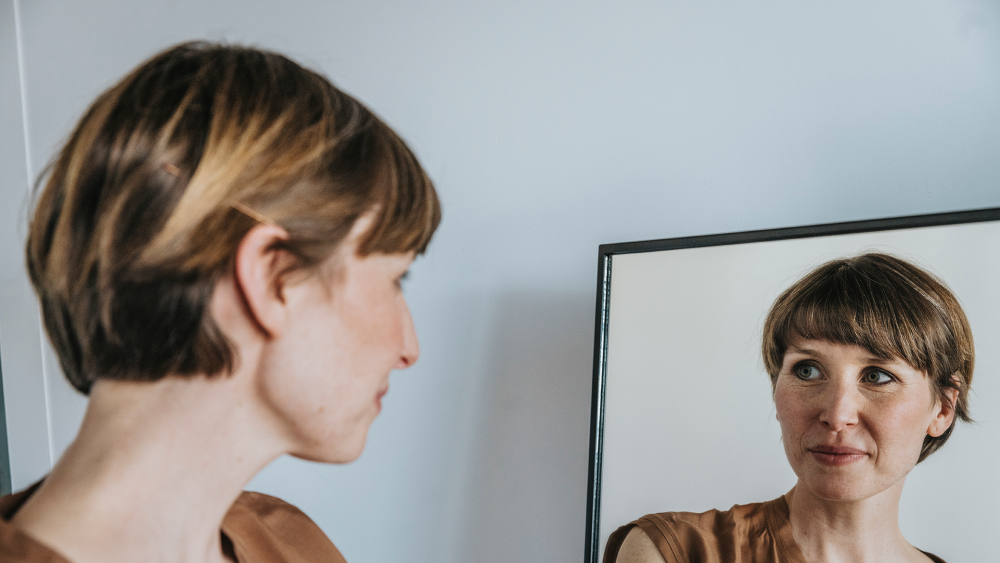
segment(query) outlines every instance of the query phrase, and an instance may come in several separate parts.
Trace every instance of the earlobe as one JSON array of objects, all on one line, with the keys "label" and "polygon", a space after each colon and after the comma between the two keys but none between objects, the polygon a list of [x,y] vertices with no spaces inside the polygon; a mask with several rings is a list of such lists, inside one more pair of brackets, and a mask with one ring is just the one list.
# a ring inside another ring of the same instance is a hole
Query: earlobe
[{"label": "earlobe", "polygon": [[281,333],[284,327],[285,311],[281,274],[287,260],[286,253],[278,248],[277,243],[288,239],[288,233],[279,226],[271,224],[262,224],[254,227],[246,234],[237,249],[235,259],[235,270],[234,274],[236,285],[244,300],[248,316],[267,336],[272,337]]},{"label": "earlobe", "polygon": [[958,398],[958,390],[952,388],[945,390],[947,401],[939,400],[937,407],[937,411],[928,428],[927,434],[933,437],[938,437],[944,434],[951,426],[954,420],[955,410],[954,406]]}]

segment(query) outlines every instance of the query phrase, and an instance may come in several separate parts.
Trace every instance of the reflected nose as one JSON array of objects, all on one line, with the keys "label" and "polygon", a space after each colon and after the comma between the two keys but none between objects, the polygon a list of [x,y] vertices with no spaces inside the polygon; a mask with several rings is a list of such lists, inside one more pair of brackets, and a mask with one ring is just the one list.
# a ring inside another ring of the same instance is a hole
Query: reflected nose
[{"label": "reflected nose", "polygon": [[419,345],[412,317],[406,302],[402,299],[402,344],[399,361],[396,366],[396,369],[404,369],[411,366],[417,361],[420,352]]},{"label": "reflected nose", "polygon": [[847,378],[842,378],[841,381],[833,383],[821,396],[822,402],[820,416],[820,420],[833,431],[838,432],[850,426],[857,424],[858,420],[858,402],[857,390],[847,382]]}]

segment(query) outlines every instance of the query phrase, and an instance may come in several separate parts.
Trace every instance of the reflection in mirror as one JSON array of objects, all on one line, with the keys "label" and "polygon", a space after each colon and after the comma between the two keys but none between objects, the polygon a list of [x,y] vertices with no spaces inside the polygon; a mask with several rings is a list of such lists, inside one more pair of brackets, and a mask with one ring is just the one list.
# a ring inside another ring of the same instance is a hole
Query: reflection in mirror
[{"label": "reflection in mirror", "polygon": [[[976,342],[975,375],[969,397],[970,424],[958,422],[946,445],[907,473],[899,504],[899,527],[909,543],[946,561],[985,561],[1000,558],[1000,545],[993,538],[1000,525],[1000,484],[994,475],[1000,464],[1000,351],[990,344],[1000,340],[1000,209],[749,233],[603,246],[599,295],[589,517],[588,562],[601,561],[610,533],[645,514],[682,511],[697,513],[778,499],[790,491],[802,475],[801,463],[793,471],[782,442],[782,423],[791,434],[790,413],[780,424],[768,371],[760,352],[766,315],[777,297],[806,274],[830,260],[876,252],[902,258],[944,281],[964,308]],[[795,361],[784,367],[785,376],[839,381],[833,374],[857,369],[858,379],[884,380],[870,353],[854,359],[857,349],[820,344],[797,347]],[[881,366],[887,375],[905,382],[904,363]],[[855,399],[873,401],[881,388],[856,391]],[[818,424],[830,424],[830,417],[817,414]]]}]

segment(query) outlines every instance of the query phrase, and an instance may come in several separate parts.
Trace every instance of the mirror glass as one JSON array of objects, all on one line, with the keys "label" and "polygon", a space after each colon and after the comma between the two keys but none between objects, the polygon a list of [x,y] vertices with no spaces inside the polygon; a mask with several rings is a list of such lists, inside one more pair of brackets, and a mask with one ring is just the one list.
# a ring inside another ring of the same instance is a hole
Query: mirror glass
[{"label": "mirror glass", "polygon": [[[645,243],[646,251],[615,254],[616,248],[635,250],[627,245],[602,246],[610,288],[598,296],[607,308],[604,322],[598,321],[598,343],[607,347],[594,375],[604,391],[603,418],[595,421],[593,438],[599,438],[595,465],[599,482],[592,491],[592,545],[601,559],[608,536],[619,526],[650,512],[700,511],[774,499],[787,492],[797,481],[783,450],[769,383],[760,355],[761,328],[768,308],[782,291],[812,269],[829,260],[869,251],[887,252],[909,260],[942,278],[962,302],[973,330],[977,355],[970,402],[974,424],[959,423],[948,443],[913,470],[907,478],[900,507],[900,526],[909,542],[948,561],[997,561],[1000,557],[1000,484],[996,478],[1000,460],[1000,300],[1000,212],[987,210],[992,220],[965,223],[753,242],[755,233],[744,233],[743,243],[718,245],[708,236],[697,247],[667,250],[673,242]],[[919,218],[895,219],[895,227],[926,223]],[[861,228],[886,228],[884,221],[864,223]],[[968,216],[952,213],[952,219],[969,220]],[[840,230],[858,230],[858,222]],[[837,231],[837,226],[823,226],[820,230]],[[788,233],[803,237],[802,228]],[[733,234],[718,239],[731,242]]]}]

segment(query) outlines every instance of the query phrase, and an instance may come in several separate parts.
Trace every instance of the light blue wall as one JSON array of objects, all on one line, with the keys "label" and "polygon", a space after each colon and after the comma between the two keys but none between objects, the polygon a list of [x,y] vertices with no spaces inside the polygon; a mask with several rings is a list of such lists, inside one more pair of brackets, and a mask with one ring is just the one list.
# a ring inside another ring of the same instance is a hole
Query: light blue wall
[{"label": "light blue wall", "polygon": [[[47,408],[42,371],[42,337],[37,305],[24,268],[23,245],[29,189],[28,160],[22,103],[16,10],[12,0],[1,0],[0,5],[0,370],[5,406],[0,412],[6,418],[0,430],[8,430],[8,436],[0,441],[1,446],[10,452],[10,477],[15,488],[28,484],[49,468],[51,461],[49,443]],[[4,488],[4,479],[0,477],[0,489]],[[0,465],[5,456],[0,452]]]},{"label": "light blue wall", "polygon": [[[418,366],[395,376],[362,460],[346,467],[325,467],[282,459],[262,474],[253,485],[291,500],[317,520],[353,562],[579,562],[583,555],[596,247],[602,243],[996,206],[1000,206],[1000,8],[993,0],[919,0],[819,2],[626,1],[470,2],[379,0],[342,2],[35,0],[21,4],[31,149],[36,173],[93,97],[145,57],[178,40],[203,37],[253,43],[276,49],[320,70],[374,108],[409,141],[439,187],[445,209],[444,224],[406,287],[423,348]],[[53,382],[53,449],[60,452],[73,434],[81,403]]]}]

